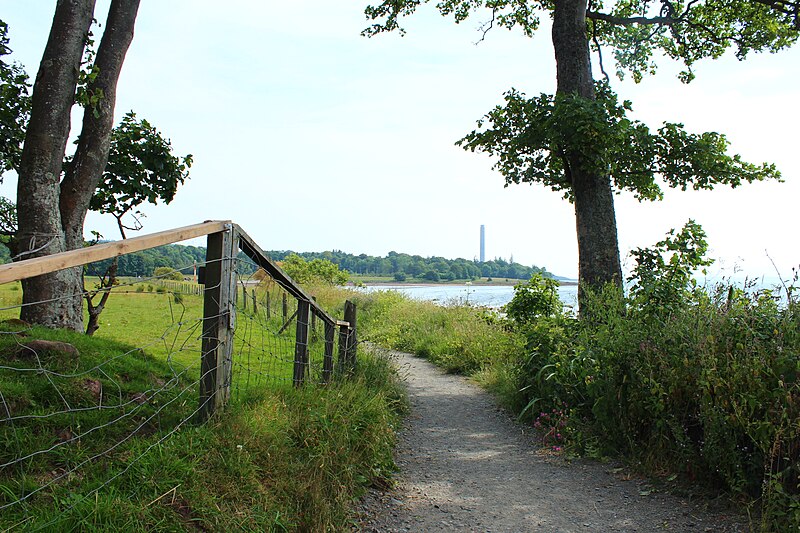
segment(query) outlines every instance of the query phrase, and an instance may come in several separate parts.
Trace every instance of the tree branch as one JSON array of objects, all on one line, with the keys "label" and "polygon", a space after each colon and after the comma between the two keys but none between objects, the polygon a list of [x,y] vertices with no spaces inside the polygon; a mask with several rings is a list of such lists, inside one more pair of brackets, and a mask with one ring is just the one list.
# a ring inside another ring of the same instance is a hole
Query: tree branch
[{"label": "tree branch", "polygon": [[497,8],[495,6],[492,10],[492,16],[491,20],[480,25],[478,29],[482,32],[481,38],[473,44],[477,45],[484,41],[488,33],[493,27],[496,17]]},{"label": "tree branch", "polygon": [[586,17],[593,20],[597,20],[607,22],[614,25],[628,26],[635,25],[655,25],[670,26],[679,21],[675,18],[662,16],[656,17],[620,17],[593,11],[587,11]]}]

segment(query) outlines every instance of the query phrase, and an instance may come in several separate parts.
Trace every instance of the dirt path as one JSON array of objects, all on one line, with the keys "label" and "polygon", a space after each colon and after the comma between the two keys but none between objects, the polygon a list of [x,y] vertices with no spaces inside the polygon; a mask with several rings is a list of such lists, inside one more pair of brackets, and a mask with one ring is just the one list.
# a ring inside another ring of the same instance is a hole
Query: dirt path
[{"label": "dirt path", "polygon": [[397,456],[400,471],[395,488],[383,493],[375,491],[366,497],[360,509],[362,532],[426,532],[433,531],[496,532],[596,532],[706,531],[739,532],[747,529],[729,516],[704,510],[698,504],[654,491],[642,480],[626,479],[622,471],[611,465],[582,460],[568,461],[543,449],[533,435],[498,408],[489,395],[463,377],[446,375],[426,361],[406,354],[395,354],[407,383],[411,405],[411,413],[400,435]]}]

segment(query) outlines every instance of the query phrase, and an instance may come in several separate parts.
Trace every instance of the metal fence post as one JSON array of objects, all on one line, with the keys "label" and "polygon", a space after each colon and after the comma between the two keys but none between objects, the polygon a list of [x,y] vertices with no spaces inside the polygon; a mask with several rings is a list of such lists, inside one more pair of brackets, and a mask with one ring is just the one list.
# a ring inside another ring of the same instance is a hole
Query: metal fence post
[{"label": "metal fence post", "polygon": [[231,371],[231,356],[233,345],[233,333],[235,325],[235,297],[236,293],[233,261],[236,255],[238,244],[232,225],[225,231],[208,235],[206,259],[201,365],[201,371],[198,418],[201,422],[206,420],[225,405],[230,393]]}]

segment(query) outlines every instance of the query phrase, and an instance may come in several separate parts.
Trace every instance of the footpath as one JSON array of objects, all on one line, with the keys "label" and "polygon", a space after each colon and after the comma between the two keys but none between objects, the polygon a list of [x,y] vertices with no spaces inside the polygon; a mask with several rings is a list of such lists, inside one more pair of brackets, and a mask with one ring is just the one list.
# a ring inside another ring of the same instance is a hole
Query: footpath
[{"label": "footpath", "polygon": [[693,501],[657,491],[644,480],[627,474],[615,465],[586,460],[569,460],[541,445],[531,428],[519,424],[498,407],[491,396],[464,377],[445,374],[427,361],[407,354],[392,353],[407,384],[412,409],[399,436],[396,460],[400,469],[394,487],[385,491],[372,490],[359,507],[360,522],[357,530],[380,533],[453,531],[462,532],[536,532],[548,533],[599,532],[749,532],[741,518],[713,508],[707,501]]}]

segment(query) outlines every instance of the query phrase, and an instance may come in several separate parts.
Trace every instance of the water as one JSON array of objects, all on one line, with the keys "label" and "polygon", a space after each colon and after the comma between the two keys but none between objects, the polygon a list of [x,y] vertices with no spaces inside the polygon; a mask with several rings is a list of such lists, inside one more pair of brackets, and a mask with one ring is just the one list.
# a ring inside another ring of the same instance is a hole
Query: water
[{"label": "water", "polygon": [[[498,308],[508,303],[514,295],[513,286],[497,285],[380,285],[380,286],[367,286],[368,291],[383,290],[390,290],[400,292],[414,299],[433,301],[444,305],[468,303],[472,305],[485,307]],[[565,305],[573,307],[577,305],[577,285],[565,285],[558,288],[559,297]]]},{"label": "water", "polygon": [[[367,291],[384,290],[391,290],[400,292],[414,299],[433,301],[444,305],[468,303],[472,305],[495,308],[499,308],[508,303],[514,295],[513,286],[498,285],[415,285],[379,285],[366,287]],[[780,279],[773,279],[762,278],[749,282],[749,292],[770,288],[774,290],[773,296],[778,299],[779,304],[785,305],[787,301],[786,293],[780,286]],[[577,309],[577,285],[567,285],[558,287],[558,294],[564,305],[573,309]],[[745,283],[741,280],[713,280],[701,280],[701,285],[705,285],[708,290],[712,290],[715,283],[728,282],[741,288],[745,288]]]}]

